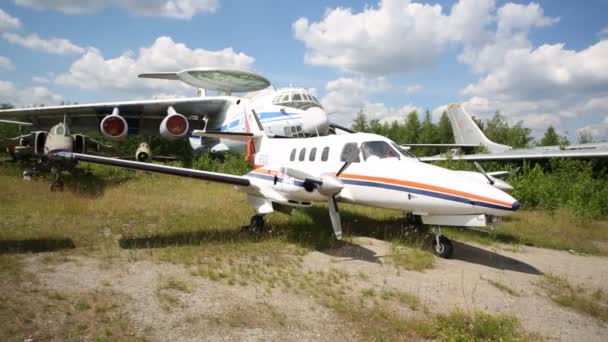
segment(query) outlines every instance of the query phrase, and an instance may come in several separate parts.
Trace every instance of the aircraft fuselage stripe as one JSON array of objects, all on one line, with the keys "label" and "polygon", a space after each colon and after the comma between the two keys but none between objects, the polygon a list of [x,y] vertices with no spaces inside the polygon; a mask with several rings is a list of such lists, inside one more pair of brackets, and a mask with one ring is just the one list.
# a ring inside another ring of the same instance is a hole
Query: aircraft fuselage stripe
[{"label": "aircraft fuselage stripe", "polygon": [[[381,182],[373,180],[362,180],[340,177],[341,180],[346,184],[371,187],[407,192],[432,197],[473,205],[481,206],[500,210],[515,211],[510,204],[500,205],[477,199],[476,201],[466,197],[481,197],[470,194],[466,194],[469,196],[460,196],[431,190],[427,190],[414,187],[407,186],[400,184],[403,181],[391,180],[395,182]],[[274,181],[275,174],[267,170],[254,170],[247,175],[270,181]],[[297,186],[303,186],[303,181],[294,179],[293,184]],[[282,181],[283,177],[276,174],[278,183]],[[351,176],[371,178],[373,177],[354,175],[348,175]],[[447,189],[457,193],[462,193],[454,190]],[[410,182],[414,184],[421,184],[419,183]]]}]

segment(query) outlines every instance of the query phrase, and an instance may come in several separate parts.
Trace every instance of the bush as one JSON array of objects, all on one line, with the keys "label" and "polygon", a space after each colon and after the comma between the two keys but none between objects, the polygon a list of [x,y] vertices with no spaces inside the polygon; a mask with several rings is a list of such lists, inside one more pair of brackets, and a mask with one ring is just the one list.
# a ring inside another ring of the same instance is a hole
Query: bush
[{"label": "bush", "polygon": [[565,160],[551,160],[543,169],[539,163],[532,167],[525,165],[521,174],[510,178],[509,181],[514,187],[512,195],[519,200],[523,208],[541,208],[553,211],[564,208],[580,218],[595,218],[608,215],[608,182],[603,176],[603,172],[594,172],[594,163],[589,161]]},{"label": "bush", "polygon": [[248,164],[243,155],[239,155],[227,153],[220,157],[204,154],[199,157],[192,162],[192,168],[207,171],[232,174],[239,175],[243,175],[251,171],[251,166]]}]

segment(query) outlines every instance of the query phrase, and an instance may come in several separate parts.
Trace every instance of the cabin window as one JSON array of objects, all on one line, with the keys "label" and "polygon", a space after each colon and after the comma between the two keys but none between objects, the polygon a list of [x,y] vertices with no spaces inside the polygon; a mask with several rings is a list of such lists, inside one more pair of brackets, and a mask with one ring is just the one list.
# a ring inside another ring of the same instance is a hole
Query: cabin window
[{"label": "cabin window", "polygon": [[299,157],[299,161],[304,161],[305,159],[306,152],[306,148],[303,148],[300,152]]},{"label": "cabin window", "polygon": [[296,151],[296,149],[294,148],[291,153],[290,157],[290,161],[295,161]]},{"label": "cabin window", "polygon": [[362,143],[361,148],[363,156],[366,161],[370,159],[376,159],[395,158],[399,159],[399,153],[385,141],[370,141]]},{"label": "cabin window", "polygon": [[321,160],[325,162],[326,161],[328,160],[329,151],[329,147],[325,147],[322,152],[321,159]]},{"label": "cabin window", "polygon": [[315,147],[311,149],[309,157],[309,161],[314,161],[316,157],[316,154],[317,148]]},{"label": "cabin window", "polygon": [[[347,157],[354,151],[358,151],[357,144],[358,143],[349,143],[345,144],[341,154],[340,160],[344,162],[348,161],[347,160]],[[360,162],[359,154],[357,153],[356,159],[352,162]]]},{"label": "cabin window", "polygon": [[302,97],[301,94],[297,93],[292,96],[292,101],[302,101]]}]

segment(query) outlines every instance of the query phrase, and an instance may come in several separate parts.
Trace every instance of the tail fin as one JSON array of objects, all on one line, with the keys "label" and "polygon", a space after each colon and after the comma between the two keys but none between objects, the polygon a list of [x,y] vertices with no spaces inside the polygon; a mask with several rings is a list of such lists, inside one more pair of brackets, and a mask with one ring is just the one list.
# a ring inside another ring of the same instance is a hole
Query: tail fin
[{"label": "tail fin", "polygon": [[451,123],[456,144],[463,144],[480,145],[486,147],[490,153],[497,153],[507,151],[512,149],[510,146],[499,144],[488,139],[466,111],[461,104],[450,104],[447,109],[447,113]]}]

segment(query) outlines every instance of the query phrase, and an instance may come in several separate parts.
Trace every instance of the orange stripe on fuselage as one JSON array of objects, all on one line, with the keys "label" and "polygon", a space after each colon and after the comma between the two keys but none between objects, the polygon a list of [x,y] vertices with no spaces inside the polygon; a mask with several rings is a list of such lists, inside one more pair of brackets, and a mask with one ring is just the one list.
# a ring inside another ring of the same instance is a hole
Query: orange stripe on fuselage
[{"label": "orange stripe on fuselage", "polygon": [[[380,177],[360,175],[342,173],[339,178],[344,178],[382,182],[390,184],[414,187],[426,190],[453,195],[466,198],[479,200],[503,206],[511,208],[512,204],[507,202],[499,201],[491,198],[451,189],[432,185],[409,181]],[[253,170],[253,172],[271,175],[280,175],[280,172],[266,169],[260,167]]]},{"label": "orange stripe on fuselage", "polygon": [[462,197],[479,200],[508,207],[511,207],[511,203],[500,201],[490,198],[465,192],[442,187],[420,183],[415,182],[379,177],[359,175],[349,174],[341,174],[340,177],[362,180],[377,181],[392,184],[414,187],[431,191],[449,194]]}]

